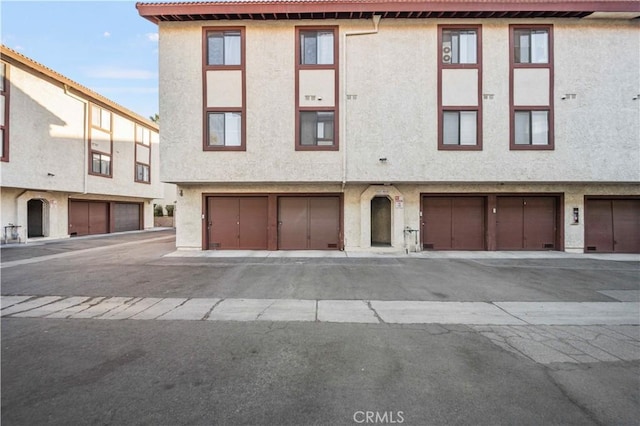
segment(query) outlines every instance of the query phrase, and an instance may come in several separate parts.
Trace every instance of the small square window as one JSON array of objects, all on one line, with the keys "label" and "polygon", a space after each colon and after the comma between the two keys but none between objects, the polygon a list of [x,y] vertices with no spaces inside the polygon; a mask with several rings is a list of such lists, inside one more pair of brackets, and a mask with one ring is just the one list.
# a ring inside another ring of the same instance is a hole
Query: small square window
[{"label": "small square window", "polygon": [[101,129],[110,132],[111,130],[111,112],[95,105],[91,105],[91,123],[93,127]]},{"label": "small square window", "polygon": [[99,153],[92,153],[92,173],[101,175],[110,176],[111,174],[111,159],[110,155],[103,154]]},{"label": "small square window", "polygon": [[516,145],[549,145],[549,111],[539,111],[516,111],[514,119],[514,141]]},{"label": "small square window", "polygon": [[300,114],[300,146],[333,146],[335,137],[334,126],[334,111],[302,111]]},{"label": "small square window", "polygon": [[549,31],[546,29],[514,29],[514,62],[524,64],[545,64],[549,63]]},{"label": "small square window", "polygon": [[474,29],[444,29],[442,32],[442,38],[441,55],[443,64],[477,64],[477,31]]},{"label": "small square window", "polygon": [[210,112],[208,115],[208,146],[215,147],[240,147],[242,144],[242,114],[239,112]]},{"label": "small square window", "polygon": [[207,65],[222,65],[226,66],[241,65],[241,31],[213,31],[207,33]]},{"label": "small square window", "polygon": [[442,140],[443,145],[473,146],[477,145],[477,111],[443,111]]},{"label": "small square window", "polygon": [[320,31],[300,31],[300,60],[302,65],[330,65],[334,64],[334,32],[331,30],[324,30]]},{"label": "small square window", "polygon": [[144,164],[138,164],[140,163],[136,164],[136,181],[141,182],[150,182],[149,166]]}]

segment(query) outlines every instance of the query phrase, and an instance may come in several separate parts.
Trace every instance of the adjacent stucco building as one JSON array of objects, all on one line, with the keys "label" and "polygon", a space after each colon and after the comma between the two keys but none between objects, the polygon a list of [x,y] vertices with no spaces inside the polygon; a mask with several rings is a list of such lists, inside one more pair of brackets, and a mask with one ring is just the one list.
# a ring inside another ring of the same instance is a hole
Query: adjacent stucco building
[{"label": "adjacent stucco building", "polygon": [[1,229],[3,242],[25,242],[29,240],[137,230],[153,227],[153,198],[163,198],[163,187],[159,177],[158,129],[157,125],[17,52],[2,45],[0,66],[2,151],[1,174]]},{"label": "adjacent stucco building", "polygon": [[640,252],[640,4],[636,1],[419,1],[305,0],[137,4],[140,15],[159,25],[160,41],[161,180],[178,184],[177,248],[182,249],[371,249],[375,247],[415,250],[563,250],[575,252]]}]

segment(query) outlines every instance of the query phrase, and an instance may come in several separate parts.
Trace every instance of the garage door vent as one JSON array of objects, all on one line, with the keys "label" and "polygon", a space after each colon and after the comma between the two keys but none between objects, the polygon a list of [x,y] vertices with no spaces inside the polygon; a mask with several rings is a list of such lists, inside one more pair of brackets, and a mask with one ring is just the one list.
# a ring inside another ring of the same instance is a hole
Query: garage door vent
[{"label": "garage door vent", "polygon": [[552,243],[545,243],[544,246],[545,249],[552,249],[554,248],[554,244]]},{"label": "garage door vent", "polygon": [[330,243],[326,246],[329,248],[337,249],[337,243]]},{"label": "garage door vent", "polygon": [[587,249],[587,251],[597,251],[597,247],[595,246],[588,246]]},{"label": "garage door vent", "polygon": [[211,247],[215,249],[219,249],[221,247],[221,243],[217,242],[213,242],[215,243],[211,243]]},{"label": "garage door vent", "polygon": [[432,243],[424,243],[423,246],[424,249],[432,249],[434,248],[434,244]]}]

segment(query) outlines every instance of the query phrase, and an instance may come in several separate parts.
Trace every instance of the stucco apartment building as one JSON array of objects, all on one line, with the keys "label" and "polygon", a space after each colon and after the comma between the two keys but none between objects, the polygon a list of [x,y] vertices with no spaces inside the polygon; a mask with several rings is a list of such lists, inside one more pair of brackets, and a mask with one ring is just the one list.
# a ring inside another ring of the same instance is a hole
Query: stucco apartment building
[{"label": "stucco apartment building", "polygon": [[134,113],[46,67],[2,45],[0,67],[2,156],[0,164],[1,176],[1,229],[3,243],[24,242],[35,239],[67,237],[153,228],[153,199],[164,197],[159,171],[158,128],[156,124]]},{"label": "stucco apartment building", "polygon": [[177,248],[182,249],[264,249],[435,250],[555,250],[573,252],[640,252],[640,4],[636,1],[470,1],[276,0],[179,3],[137,3],[138,14],[158,25],[160,38],[161,179],[178,185]]}]

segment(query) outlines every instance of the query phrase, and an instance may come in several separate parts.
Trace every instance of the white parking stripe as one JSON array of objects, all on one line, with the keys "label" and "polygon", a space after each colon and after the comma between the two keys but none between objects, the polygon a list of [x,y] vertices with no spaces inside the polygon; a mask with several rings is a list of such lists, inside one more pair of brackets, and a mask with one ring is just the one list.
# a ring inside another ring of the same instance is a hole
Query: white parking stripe
[{"label": "white parking stripe", "polygon": [[32,297],[33,296],[1,296],[0,299],[0,303],[1,309],[4,309],[21,302],[26,300]]},{"label": "white parking stripe", "polygon": [[45,317],[47,318],[66,318],[73,314],[83,311],[99,303],[107,298],[104,297],[93,297],[80,304],[73,306],[67,308],[57,312],[55,312]]},{"label": "white parking stripe", "polygon": [[102,301],[98,304],[91,307],[83,311],[74,314],[69,318],[93,318],[98,317],[114,309],[132,298],[128,297],[112,297]]},{"label": "white parking stripe", "polygon": [[73,306],[80,304],[89,299],[89,297],[71,297],[49,304],[45,305],[35,309],[19,313],[12,315],[15,317],[39,317],[46,316]]},{"label": "white parking stripe", "polygon": [[220,299],[190,299],[185,303],[157,318],[160,320],[201,320]]},{"label": "white parking stripe", "polygon": [[100,317],[100,319],[119,320],[128,319],[148,309],[163,300],[162,298],[145,298],[137,301],[133,301],[126,305],[126,310],[119,310],[111,315],[111,312],[107,315]]},{"label": "white parking stripe", "polygon": [[2,317],[9,315],[25,311],[39,307],[53,302],[62,298],[61,296],[45,296],[41,297],[11,306],[6,309],[2,310]]},{"label": "white parking stripe", "polygon": [[182,298],[166,298],[155,304],[148,309],[130,318],[137,320],[144,320],[155,319],[164,314],[174,309],[188,299]]}]

